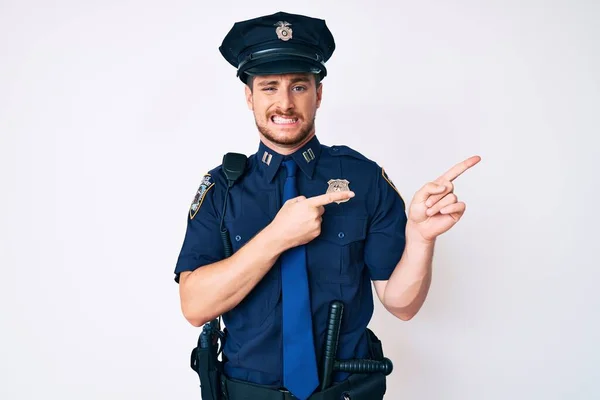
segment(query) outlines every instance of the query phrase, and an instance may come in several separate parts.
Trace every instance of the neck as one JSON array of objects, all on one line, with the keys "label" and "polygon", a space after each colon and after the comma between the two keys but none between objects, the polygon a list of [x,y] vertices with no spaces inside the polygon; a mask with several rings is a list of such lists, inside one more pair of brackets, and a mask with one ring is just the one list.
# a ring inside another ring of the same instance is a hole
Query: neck
[{"label": "neck", "polygon": [[265,137],[264,135],[260,134],[260,138],[263,144],[275,152],[284,156],[292,154],[302,147],[312,139],[315,135],[315,131],[314,131],[306,137],[303,141],[297,144],[288,146],[274,143]]}]

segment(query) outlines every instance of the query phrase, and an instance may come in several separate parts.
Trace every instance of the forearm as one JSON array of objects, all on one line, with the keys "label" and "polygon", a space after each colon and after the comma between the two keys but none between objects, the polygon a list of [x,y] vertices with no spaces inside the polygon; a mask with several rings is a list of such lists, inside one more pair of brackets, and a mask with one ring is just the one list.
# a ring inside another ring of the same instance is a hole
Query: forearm
[{"label": "forearm", "polygon": [[409,320],[420,310],[427,296],[431,282],[432,272],[432,262],[434,250],[434,242],[425,242],[407,237],[407,240],[404,252],[399,262],[387,283],[385,288],[383,305],[394,315],[403,320]]},{"label": "forearm", "polygon": [[234,254],[230,257],[215,263],[198,268],[194,272],[183,275],[180,280],[180,294],[182,311],[187,320],[194,326],[200,326],[233,308],[242,301],[272,267],[283,250],[282,244],[268,226]]}]

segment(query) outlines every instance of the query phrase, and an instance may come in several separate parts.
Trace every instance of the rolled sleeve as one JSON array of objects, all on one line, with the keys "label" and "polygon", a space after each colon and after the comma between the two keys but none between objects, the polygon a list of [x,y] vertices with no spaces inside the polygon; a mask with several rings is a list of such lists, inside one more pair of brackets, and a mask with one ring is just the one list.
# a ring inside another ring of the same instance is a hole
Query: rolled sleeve
[{"label": "rolled sleeve", "polygon": [[179,283],[180,273],[186,271],[193,271],[202,266],[220,261],[224,258],[224,249],[220,233],[220,219],[217,210],[217,201],[219,188],[215,186],[219,184],[213,184],[207,189],[198,206],[199,207],[195,213],[189,212],[187,218],[187,227],[183,243],[176,263],[175,272],[175,281]]},{"label": "rolled sleeve", "polygon": [[383,169],[379,166],[377,170],[374,211],[368,230],[365,246],[365,262],[368,268],[372,280],[388,280],[402,256],[405,246],[405,230],[407,221],[406,206],[402,197]]}]

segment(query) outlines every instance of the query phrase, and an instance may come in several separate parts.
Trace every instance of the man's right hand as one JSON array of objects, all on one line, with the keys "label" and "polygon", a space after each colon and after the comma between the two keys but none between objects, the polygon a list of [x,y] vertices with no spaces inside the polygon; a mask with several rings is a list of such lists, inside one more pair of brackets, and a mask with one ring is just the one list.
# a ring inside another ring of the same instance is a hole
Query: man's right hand
[{"label": "man's right hand", "polygon": [[232,256],[197,269],[193,272],[185,271],[180,274],[180,294],[182,311],[187,320],[195,326],[200,326],[237,306],[248,294],[272,267],[282,253],[290,248],[304,244],[312,240],[321,233],[321,225],[324,206],[333,202],[347,200],[355,195],[351,192],[333,192],[311,198],[299,197],[287,201],[279,211],[274,220]]},{"label": "man's right hand", "polygon": [[334,202],[347,200],[355,196],[354,192],[350,191],[344,191],[342,192],[333,192],[309,198],[301,196],[286,201],[269,226],[277,241],[281,242],[284,251],[291,248],[308,243],[319,235],[321,231],[322,216],[324,212],[324,206]]}]

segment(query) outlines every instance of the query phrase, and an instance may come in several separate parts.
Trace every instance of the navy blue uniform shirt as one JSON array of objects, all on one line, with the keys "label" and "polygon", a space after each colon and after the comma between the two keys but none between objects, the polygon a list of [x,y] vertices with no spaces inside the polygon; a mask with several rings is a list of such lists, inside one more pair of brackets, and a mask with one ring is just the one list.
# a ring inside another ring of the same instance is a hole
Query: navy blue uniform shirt
[{"label": "navy blue uniform shirt", "polygon": [[[346,146],[330,147],[320,144],[316,136],[291,156],[299,166],[297,176],[298,193],[309,198],[326,193],[331,179],[346,180],[348,188],[355,192],[355,197],[344,203],[326,205],[320,235],[306,245],[313,325],[317,359],[320,365],[330,303],[337,299],[345,303],[339,342],[338,359],[368,358],[366,328],[373,314],[373,297],[371,280],[388,280],[401,257],[405,246],[406,213],[404,201],[382,168],[372,161]],[[224,371],[230,377],[276,387],[282,387],[282,321],[280,264],[279,260],[242,302],[222,317],[228,332],[224,353],[228,359]],[[286,173],[282,164],[283,156],[274,152],[261,143],[257,153],[249,157],[246,172],[230,190],[225,219],[235,253],[273,220],[282,204],[282,194]],[[227,183],[220,166],[205,176],[190,210],[186,233],[175,271],[177,280],[180,273],[223,260],[224,251],[219,229]]]}]

